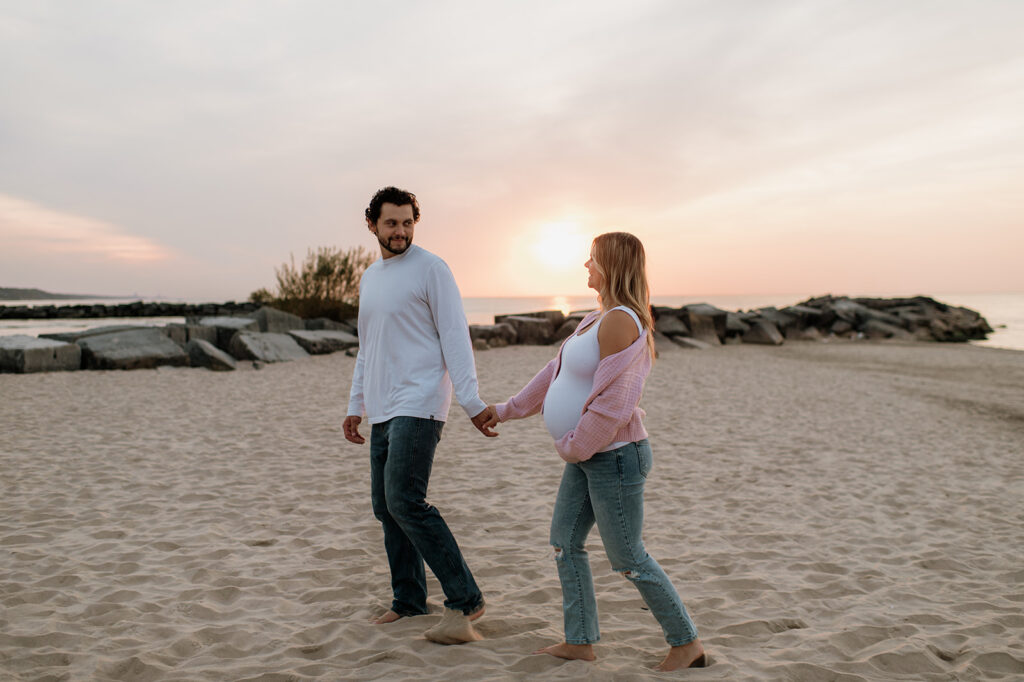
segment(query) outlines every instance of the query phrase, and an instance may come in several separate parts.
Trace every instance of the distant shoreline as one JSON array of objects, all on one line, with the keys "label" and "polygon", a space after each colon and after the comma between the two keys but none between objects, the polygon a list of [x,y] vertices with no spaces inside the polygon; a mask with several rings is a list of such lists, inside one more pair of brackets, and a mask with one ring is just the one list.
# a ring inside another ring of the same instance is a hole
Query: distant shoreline
[{"label": "distant shoreline", "polygon": [[54,293],[32,288],[20,288],[0,287],[0,301],[48,300],[100,299],[118,299],[126,297],[83,294],[68,294]]}]

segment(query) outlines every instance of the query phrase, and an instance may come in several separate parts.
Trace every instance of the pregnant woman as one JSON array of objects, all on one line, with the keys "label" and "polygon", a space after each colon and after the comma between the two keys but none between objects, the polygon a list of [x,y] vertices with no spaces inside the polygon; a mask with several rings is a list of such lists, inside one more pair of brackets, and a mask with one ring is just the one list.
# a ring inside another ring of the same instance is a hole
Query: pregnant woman
[{"label": "pregnant woman", "polygon": [[644,548],[642,537],[644,483],[652,467],[652,453],[638,404],[653,361],[652,325],[643,244],[631,234],[616,231],[596,237],[586,266],[589,274],[588,285],[599,293],[600,309],[587,315],[555,356],[520,392],[506,402],[488,408],[488,427],[512,419],[525,418],[541,411],[558,453],[566,462],[553,513],[550,540],[553,546],[563,595],[565,641],[537,651],[566,659],[595,660],[593,645],[600,637],[594,587],[585,540],[596,522],[612,568],[634,584],[662,628],[670,649],[657,669],[667,671],[707,665],[707,658],[695,627],[669,578]]}]

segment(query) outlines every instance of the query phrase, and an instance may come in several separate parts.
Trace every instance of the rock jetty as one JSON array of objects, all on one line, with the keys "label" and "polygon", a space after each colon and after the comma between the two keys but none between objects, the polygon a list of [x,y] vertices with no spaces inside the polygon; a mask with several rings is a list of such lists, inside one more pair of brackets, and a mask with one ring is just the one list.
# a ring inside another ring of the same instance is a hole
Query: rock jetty
[{"label": "rock jetty", "polygon": [[[139,317],[184,316],[185,323],[157,327],[126,324],[65,333],[43,334],[39,338],[23,335],[0,337],[0,371],[17,373],[85,369],[138,369],[169,365],[203,367],[217,371],[231,371],[242,361],[256,366],[340,351],[353,354],[358,345],[356,319],[340,322],[319,318],[306,320],[272,308],[253,304],[134,304],[89,306],[0,307],[0,319],[19,317],[14,311],[26,311],[27,319],[86,317]],[[933,342],[963,342],[984,338],[994,330],[978,312],[920,296],[909,298],[853,298],[829,295],[810,299],[782,309],[771,307],[733,313],[702,302],[676,308],[652,306],[657,352],[684,349],[705,349],[732,344],[778,345],[798,341],[885,340]],[[574,332],[586,312],[565,313],[550,310],[495,317],[494,324],[468,326],[475,350],[483,350],[515,344],[544,345],[558,343]]]}]

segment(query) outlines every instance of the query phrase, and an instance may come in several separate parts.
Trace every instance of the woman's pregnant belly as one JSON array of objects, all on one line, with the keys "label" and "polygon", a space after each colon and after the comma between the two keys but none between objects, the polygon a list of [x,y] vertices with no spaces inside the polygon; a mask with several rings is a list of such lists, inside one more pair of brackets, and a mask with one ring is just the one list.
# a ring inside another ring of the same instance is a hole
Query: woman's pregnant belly
[{"label": "woman's pregnant belly", "polygon": [[567,373],[563,373],[550,384],[545,400],[543,413],[545,424],[553,438],[557,440],[576,427],[580,419],[584,405],[592,387],[592,379],[585,381],[575,379]]}]

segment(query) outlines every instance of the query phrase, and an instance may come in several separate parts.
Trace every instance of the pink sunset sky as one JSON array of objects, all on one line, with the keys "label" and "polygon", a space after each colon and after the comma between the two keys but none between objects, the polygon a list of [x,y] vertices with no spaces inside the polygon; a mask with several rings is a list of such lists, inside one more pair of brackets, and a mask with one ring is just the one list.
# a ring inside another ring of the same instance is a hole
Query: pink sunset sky
[{"label": "pink sunset sky", "polygon": [[892,294],[1024,291],[1024,40],[1024,2],[991,0],[748,0],[272,2],[257,0],[151,3],[0,0],[0,285],[62,292],[228,301],[273,284],[275,267],[320,245],[374,247],[361,216],[371,194],[392,183],[417,193],[424,211],[414,241],[447,259],[466,297],[587,294],[584,267],[591,236],[607,230],[630,230],[646,243],[652,289],[662,295],[804,293]]}]

